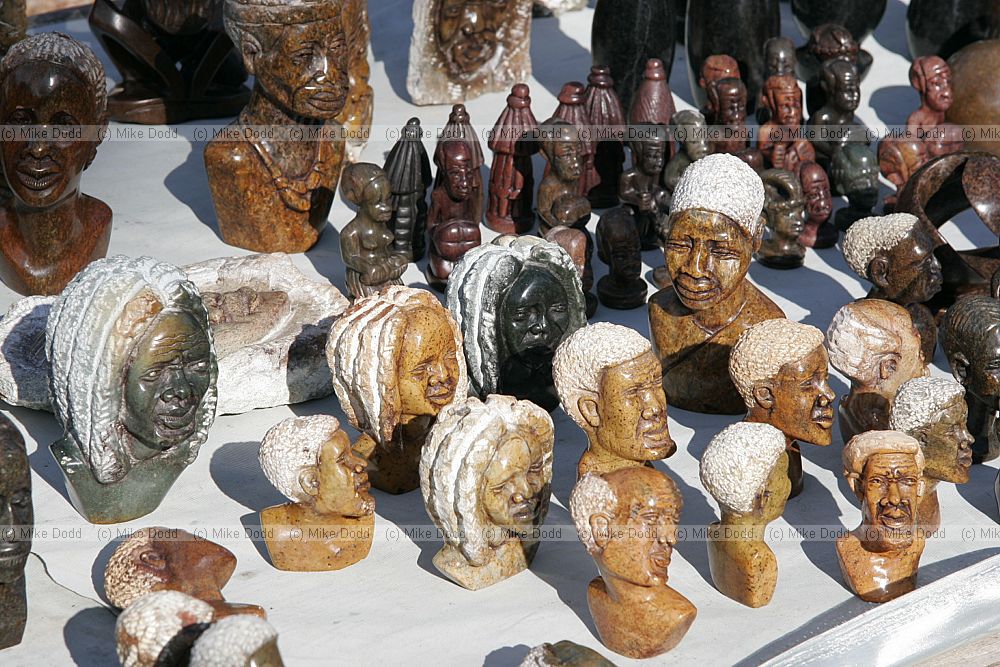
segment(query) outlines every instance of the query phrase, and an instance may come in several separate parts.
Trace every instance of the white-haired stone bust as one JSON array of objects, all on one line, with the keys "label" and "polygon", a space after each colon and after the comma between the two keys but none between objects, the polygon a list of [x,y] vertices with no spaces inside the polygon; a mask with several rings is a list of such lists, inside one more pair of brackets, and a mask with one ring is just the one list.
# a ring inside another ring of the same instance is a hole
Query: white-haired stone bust
[{"label": "white-haired stone bust", "polygon": [[578,477],[590,472],[603,473],[624,467],[641,465],[670,456],[677,448],[668,431],[666,396],[663,391],[660,366],[648,340],[633,329],[612,323],[597,323],[579,329],[564,340],[557,349],[553,362],[553,379],[563,408],[587,434],[589,445],[578,466]]},{"label": "white-haired stone bust", "polygon": [[216,617],[212,607],[201,600],[177,591],[159,591],[144,596],[133,603],[118,616],[115,629],[117,653],[123,667],[154,667],[164,664],[172,664],[186,654],[193,642]]},{"label": "white-haired stone bust", "polygon": [[504,394],[530,400],[551,412],[558,404],[552,380],[552,356],[564,338],[586,324],[584,299],[580,278],[568,253],[558,245],[532,237],[500,236],[491,243],[470,250],[455,267],[449,279],[447,298],[448,307],[462,331],[472,388],[477,395]]},{"label": "white-haired stone bust", "polygon": [[265,620],[257,617],[241,615],[223,618],[213,624],[198,638],[191,652],[189,667],[279,667],[283,664],[277,645],[277,631]]},{"label": "white-haired stone bust", "polygon": [[445,535],[446,544],[434,558],[435,567],[460,585],[474,590],[491,585],[528,567],[537,549],[538,528],[544,521],[548,508],[554,438],[552,421],[546,412],[528,401],[519,401],[510,396],[491,395],[483,402],[474,397],[455,402],[442,411],[426,442],[420,462],[421,488],[428,514]]},{"label": "white-haired stone bust", "polygon": [[215,418],[217,365],[207,311],[196,288],[178,268],[147,257],[135,259],[119,256],[92,262],[69,284],[52,307],[46,330],[46,352],[52,366],[51,387],[56,417],[65,428],[65,436],[51,447],[73,490],[74,505],[89,520],[103,524],[134,519],[155,509],[177,476],[194,460]]},{"label": "white-haired stone bust", "polygon": [[433,421],[443,407],[468,393],[468,382],[460,328],[430,291],[393,285],[378,294],[356,300],[331,329],[326,349],[336,395],[350,423],[363,434],[356,444],[359,452],[370,458],[375,468],[371,473],[371,481],[376,488],[393,493],[403,493],[419,487],[418,463],[421,447]]}]

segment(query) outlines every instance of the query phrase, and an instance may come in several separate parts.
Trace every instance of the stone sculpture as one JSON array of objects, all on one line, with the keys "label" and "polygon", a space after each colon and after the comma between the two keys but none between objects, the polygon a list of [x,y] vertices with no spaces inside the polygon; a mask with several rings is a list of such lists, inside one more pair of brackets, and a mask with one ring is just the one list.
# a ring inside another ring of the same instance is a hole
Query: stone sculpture
[{"label": "stone sculpture", "polygon": [[474,166],[474,156],[469,144],[462,141],[445,141],[438,145],[434,158],[438,169],[438,183],[432,192],[430,212],[428,216],[427,229],[430,240],[429,259],[425,272],[429,285],[443,292],[455,264],[471,249],[481,244],[481,234],[477,217],[481,212],[480,191],[476,189],[476,177],[480,172]]},{"label": "stone sculpture", "polygon": [[764,214],[769,235],[762,243],[756,257],[763,265],[777,269],[790,269],[799,267],[803,264],[806,250],[804,245],[799,242],[799,238],[805,230],[806,212],[804,197],[799,179],[790,171],[783,169],[771,169],[760,174],[765,190]]},{"label": "stone sculpture", "polygon": [[117,655],[123,667],[158,667],[164,664],[188,664],[192,645],[214,620],[215,614],[211,606],[192,596],[174,590],[165,590],[146,595],[138,599],[119,615],[115,625],[115,632]]},{"label": "stone sculpture", "polygon": [[833,201],[829,179],[824,169],[815,162],[800,163],[799,177],[805,201],[807,218],[803,232],[799,237],[799,241],[804,246],[819,249],[833,247],[839,238],[839,232],[830,220],[833,210]]},{"label": "stone sculpture", "polygon": [[624,310],[634,309],[646,305],[647,285],[641,276],[642,270],[641,243],[640,234],[632,218],[624,208],[616,208],[602,216],[597,227],[597,239],[598,257],[609,266],[609,273],[598,281],[597,289],[600,300],[607,307]]},{"label": "stone sculpture", "polygon": [[879,171],[876,157],[869,148],[861,143],[848,143],[836,151],[832,159],[829,173],[836,193],[846,195],[848,199],[848,206],[840,209],[835,213],[834,222],[838,230],[845,231],[858,220],[870,216],[878,201],[879,193]]},{"label": "stone sculpture", "polygon": [[4,416],[0,418],[0,650],[19,644],[22,640],[27,618],[27,600],[24,571],[31,549],[34,517],[31,488],[31,473],[24,441],[18,430],[8,418]]},{"label": "stone sculpture", "polygon": [[490,173],[489,200],[486,216],[486,225],[498,233],[526,233],[534,224],[533,200],[534,183],[532,157],[539,149],[534,137],[538,130],[538,123],[531,109],[530,91],[527,85],[518,83],[512,88],[507,100],[507,105],[495,124],[492,136],[488,144],[494,155]]},{"label": "stone sculpture", "polygon": [[393,234],[393,250],[405,254],[411,262],[421,259],[424,255],[426,220],[428,211],[427,200],[427,190],[433,183],[430,164],[422,139],[424,133],[418,118],[410,118],[403,129],[400,137],[387,156],[383,168],[389,180],[392,193],[391,203],[393,212],[389,227]]}]

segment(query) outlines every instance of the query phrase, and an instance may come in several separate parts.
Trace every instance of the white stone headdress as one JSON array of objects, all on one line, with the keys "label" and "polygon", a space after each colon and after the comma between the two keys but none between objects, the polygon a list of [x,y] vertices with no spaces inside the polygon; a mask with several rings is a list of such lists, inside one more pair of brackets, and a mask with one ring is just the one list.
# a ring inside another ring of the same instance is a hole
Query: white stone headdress
[{"label": "white stone headdress", "polygon": [[153,547],[149,532],[165,529],[154,528],[137,530],[118,546],[111,556],[105,569],[104,578],[105,595],[110,603],[116,607],[124,609],[165,581],[147,568],[138,566],[136,562],[138,554],[145,549]]},{"label": "white stone headdress", "polygon": [[878,454],[905,454],[912,455],[920,472],[924,469],[925,459],[917,440],[904,433],[892,430],[883,430],[879,431],[870,431],[856,435],[846,444],[843,453],[844,475],[849,478],[860,478],[863,473],[867,460],[872,456]]},{"label": "white stone headdress", "polygon": [[785,435],[773,425],[761,423],[740,422],[727,427],[712,439],[701,458],[700,467],[700,478],[704,487],[716,500],[724,510],[736,514],[748,514],[753,511],[755,498],[763,489],[776,463],[786,448]]},{"label": "white stone headdress", "polygon": [[920,224],[917,216],[907,213],[895,213],[890,215],[869,217],[856,221],[846,233],[843,242],[843,251],[846,262],[859,277],[868,280],[868,268],[871,262],[879,252],[890,250],[912,233],[915,227]]},{"label": "white stone headdress", "polygon": [[144,596],[133,603],[118,616],[115,629],[117,653],[123,667],[136,667],[155,664],[163,649],[188,625],[212,623],[215,615],[213,608],[207,603],[178,591],[159,591]]},{"label": "white stone headdress", "polygon": [[231,667],[245,665],[254,653],[277,639],[277,631],[264,619],[252,615],[242,614],[223,618],[216,622],[198,638],[191,652],[189,667]]},{"label": "white stone headdress", "polygon": [[890,353],[899,352],[904,342],[903,335],[919,344],[919,335],[913,327],[911,318],[905,308],[894,303],[875,299],[862,299],[842,306],[834,316],[826,335],[826,345],[831,364],[850,379],[865,385],[876,383],[878,372],[877,358]]},{"label": "white stone headdress", "polygon": [[587,473],[576,483],[570,498],[570,512],[581,541],[591,555],[595,554],[598,550],[590,525],[590,518],[596,514],[603,514],[610,517],[615,515],[617,504],[617,497],[611,484],[601,475],[594,473]]},{"label": "white stone headdress", "polygon": [[671,218],[680,212],[692,209],[699,209],[720,213],[733,220],[751,240],[758,239],[763,229],[760,216],[765,200],[764,185],[759,175],[747,164],[735,156],[727,153],[717,153],[705,157],[693,163],[685,169],[674,191],[671,206]]},{"label": "white stone headdress", "polygon": [[749,409],[756,405],[752,389],[761,382],[774,379],[785,364],[798,361],[824,344],[824,334],[815,327],[781,318],[762,321],[741,333],[730,354],[729,365],[730,376]]},{"label": "white stone headdress", "polygon": [[919,428],[929,425],[934,417],[956,398],[964,398],[965,390],[963,386],[952,378],[932,377],[928,376],[911,379],[901,385],[893,401],[889,423],[890,429],[906,433],[910,433]]},{"label": "white stone headdress", "polygon": [[322,445],[341,429],[339,420],[329,415],[314,415],[286,419],[269,429],[262,440],[259,453],[261,467],[270,483],[287,498],[294,502],[307,502],[311,497],[300,485],[299,475],[303,468],[318,466]]}]

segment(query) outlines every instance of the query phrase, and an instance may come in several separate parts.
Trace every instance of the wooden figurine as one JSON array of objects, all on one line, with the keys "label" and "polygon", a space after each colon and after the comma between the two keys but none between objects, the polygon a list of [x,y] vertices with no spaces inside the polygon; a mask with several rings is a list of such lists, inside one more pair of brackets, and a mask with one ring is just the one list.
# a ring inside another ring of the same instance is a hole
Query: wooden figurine
[{"label": "wooden figurine", "polygon": [[[470,196],[470,200],[476,204],[475,212],[472,219],[477,225],[482,221],[484,214],[484,190],[481,169],[485,163],[484,153],[477,133],[471,124],[471,120],[467,110],[463,104],[456,104],[452,108],[445,126],[440,132],[433,159],[436,166],[446,163],[444,152],[452,142],[466,143],[471,153],[472,159],[471,188],[473,192]],[[439,187],[444,183],[446,175],[445,171],[439,168],[435,176],[434,187]]]},{"label": "wooden figurine", "polygon": [[768,78],[765,83],[762,98],[763,107],[768,111],[770,120],[761,126],[757,145],[770,167],[797,173],[799,165],[804,162],[813,162],[816,158],[815,150],[808,140],[795,137],[801,127],[803,118],[802,107],[802,94],[797,81],[793,75],[776,75]]},{"label": "wooden figurine", "polygon": [[362,433],[354,446],[355,450],[370,461],[369,480],[375,488],[390,493],[405,493],[419,487],[419,464],[420,450],[439,412],[454,399],[467,395],[468,382],[461,334],[454,320],[429,291],[391,285],[378,294],[357,300],[332,326],[326,349],[336,395],[351,425]]},{"label": "wooden figurine", "polygon": [[241,58],[223,29],[220,18],[222,2],[215,0],[128,0],[122,4],[107,0],[95,0],[88,18],[90,28],[121,75],[121,81],[109,95],[108,108],[110,117],[117,122],[153,124],[178,123],[194,119],[231,117],[237,115],[249,100],[250,92],[243,84],[248,77]]},{"label": "wooden figurine", "polygon": [[670,124],[674,127],[680,141],[680,149],[668,162],[663,172],[663,185],[671,199],[684,170],[691,164],[703,158],[711,153],[711,144],[708,139],[705,117],[699,112],[692,110],[682,110],[673,115]]},{"label": "wooden figurine", "polygon": [[[260,252],[303,252],[314,246],[326,224],[344,162],[346,147],[335,124],[347,104],[349,80],[344,4],[295,0],[278,4],[249,0],[225,0],[226,30],[242,54],[245,67],[255,80],[249,103],[226,131],[210,141],[205,150],[205,165],[222,240],[227,244]],[[264,137],[248,128],[268,125],[276,130],[274,137]]]},{"label": "wooden figurine", "polygon": [[908,380],[927,375],[918,333],[908,312],[902,306],[879,299],[864,299],[844,305],[834,316],[826,335],[830,364],[851,381],[851,392],[840,400],[839,419],[841,433],[845,442],[860,433],[887,428],[890,409],[899,387]]},{"label": "wooden figurine", "polygon": [[552,378],[552,357],[564,338],[586,324],[584,299],[578,274],[571,258],[560,246],[533,237],[504,236],[470,251],[457,265],[449,282],[447,297],[448,307],[461,329],[473,393],[482,397],[492,394],[504,394],[530,400],[549,411],[559,405]]},{"label": "wooden figurine", "polygon": [[371,163],[350,164],[344,171],[340,186],[342,198],[358,207],[356,216],[345,226],[340,235],[340,250],[345,269],[347,291],[352,299],[376,294],[386,286],[402,284],[401,277],[410,261],[407,255],[394,249],[394,236],[388,225],[392,218],[391,198],[392,194],[388,178],[382,169]]},{"label": "wooden figurine", "polygon": [[764,202],[764,188],[759,176],[747,164],[728,154],[715,154],[693,163],[686,169],[675,190],[665,241],[665,261],[672,284],[649,298],[649,318],[652,343],[663,369],[663,385],[670,404],[691,411],[741,415],[745,406],[727,371],[731,347],[743,331],[762,320],[784,317],[782,310],[745,278],[754,252],[759,248],[763,229],[760,218]]},{"label": "wooden figurine", "polygon": [[843,60],[855,66],[860,80],[865,78],[873,62],[873,57],[869,52],[860,48],[859,43],[846,28],[835,23],[826,23],[815,28],[810,35],[807,44],[797,50],[796,71],[798,78],[806,82],[806,109],[809,115],[813,114],[827,102],[827,94],[822,85],[822,68],[828,61]]},{"label": "wooden figurine", "polygon": [[920,336],[924,360],[933,360],[937,342],[937,325],[930,309],[923,304],[939,293],[943,281],[941,265],[934,253],[939,241],[916,216],[908,213],[897,213],[879,217],[869,217],[858,221],[847,231],[843,244],[843,252],[848,265],[857,275],[874,284],[867,297],[895,302],[907,309]]},{"label": "wooden figurine", "polygon": [[548,162],[548,167],[539,188],[537,207],[540,220],[539,231],[544,236],[550,230],[559,226],[569,226],[584,230],[591,214],[591,206],[586,197],[580,194],[580,184],[584,171],[584,146],[577,127],[561,119],[552,118],[544,122],[540,130],[542,152]]},{"label": "wooden figurine", "polygon": [[582,328],[568,337],[558,348],[553,363],[553,374],[562,407],[587,435],[588,446],[577,467],[578,478],[588,473],[602,474],[623,468],[649,466],[651,461],[666,459],[676,451],[676,445],[670,436],[667,415],[667,400],[662,388],[659,365],[648,340],[634,330],[620,325],[602,322]]},{"label": "wooden figurine", "polygon": [[766,525],[781,516],[792,488],[788,473],[789,465],[785,436],[781,431],[767,423],[742,422],[728,426],[711,440],[700,460],[700,478],[704,487],[720,506],[722,520],[709,525],[707,542],[710,572],[716,588],[726,596],[752,608],[766,606],[771,600],[777,583],[778,567],[776,556],[764,540]]},{"label": "wooden figurine", "polygon": [[807,219],[802,233],[799,237],[799,242],[804,246],[818,249],[834,247],[839,237],[839,232],[830,220],[833,210],[833,201],[829,179],[824,169],[814,161],[800,164],[798,173],[805,201]]},{"label": "wooden figurine", "polygon": [[66,287],[53,306],[48,320],[45,349],[52,368],[51,386],[56,419],[63,425],[64,436],[49,448],[63,472],[72,505],[92,524],[118,523],[138,518],[155,510],[177,477],[194,461],[216,416],[217,363],[211,335],[208,312],[196,287],[177,268],[146,257],[135,259],[118,256],[93,262]]},{"label": "wooden figurine", "polygon": [[215,619],[215,613],[212,606],[193,596],[174,590],[162,590],[139,597],[119,615],[115,624],[115,638],[117,655],[123,667],[159,667],[163,665],[190,665],[189,656],[193,644]]},{"label": "wooden figurine", "polygon": [[483,402],[474,397],[460,399],[443,410],[429,435],[420,460],[420,482],[426,508],[433,522],[445,536],[446,543],[433,559],[434,566],[451,580],[470,590],[486,588],[527,569],[538,550],[540,529],[547,515],[552,475],[554,432],[551,419],[545,411],[528,401],[519,401],[509,396],[491,395]]},{"label": "wooden figurine", "polygon": [[514,84],[531,79],[530,41],[532,10],[532,0],[506,0],[499,2],[470,2],[466,0],[415,0],[412,11],[413,23],[406,87],[414,104],[428,105],[464,102],[485,94],[506,91]]},{"label": "wooden figurine", "polygon": [[896,187],[896,193],[885,196],[883,213],[894,213],[899,195],[912,175],[928,160],[929,143],[915,138],[898,138],[886,137],[879,142],[877,155],[879,168],[883,176]]},{"label": "wooden figurine", "polygon": [[286,419],[267,431],[261,443],[259,457],[265,476],[290,502],[260,511],[261,526],[272,565],[278,569],[292,571],[325,571],[345,568],[365,558],[370,551],[373,537],[375,500],[370,493],[366,459],[353,451],[350,440],[337,419],[327,414]]},{"label": "wooden figurine", "polygon": [[646,304],[647,284],[641,277],[642,269],[641,244],[640,237],[632,218],[624,208],[616,208],[602,216],[597,226],[596,241],[599,259],[610,267],[608,274],[601,278],[597,285],[598,297],[605,306],[616,309],[629,310],[641,307]]},{"label": "wooden figurine", "polygon": [[683,499],[674,481],[664,473],[645,467],[631,467],[600,475],[589,472],[577,482],[570,499],[570,509],[579,537],[601,573],[588,586],[588,606],[602,643],[610,649],[631,658],[648,658],[667,652],[680,642],[694,621],[697,611],[690,601],[668,585],[668,569],[675,544]]},{"label": "wooden figurine", "polygon": [[32,139],[25,133],[12,134],[0,145],[0,159],[12,197],[0,204],[0,278],[8,287],[22,294],[58,294],[83,267],[106,254],[112,229],[112,210],[102,201],[79,192],[81,175],[95,158],[103,129],[107,126],[105,73],[99,60],[87,46],[61,33],[40,33],[13,45],[0,63],[0,120],[4,126],[44,126],[46,132],[83,130],[80,140],[63,141]]},{"label": "wooden figurine", "polygon": [[435,161],[438,171],[438,181],[432,193],[427,225],[429,240],[428,263],[424,272],[430,286],[443,292],[455,264],[471,249],[481,244],[481,233],[477,216],[481,213],[481,192],[475,188],[479,169],[474,167],[474,156],[469,144],[463,141],[445,140],[435,151]]},{"label": "wooden figurine", "polygon": [[858,528],[837,539],[836,548],[842,574],[847,585],[854,594],[867,602],[885,602],[915,589],[920,557],[925,545],[925,534],[916,526],[917,509],[924,491],[923,477],[925,461],[918,442],[910,436],[895,431],[873,430],[853,437],[846,445],[843,452],[844,472],[849,487],[861,503],[862,520]]},{"label": "wooden figurine", "polygon": [[27,601],[24,572],[31,549],[34,517],[31,489],[31,473],[24,441],[18,430],[7,417],[0,418],[0,650],[14,646],[21,642],[27,618]]},{"label": "wooden figurine", "polygon": [[534,224],[533,198],[534,184],[532,157],[540,149],[534,137],[538,130],[538,123],[532,111],[530,93],[527,85],[520,83],[512,87],[506,106],[497,121],[488,144],[493,154],[489,185],[489,202],[486,214],[486,226],[500,234],[529,232]]},{"label": "wooden figurine", "polygon": [[968,427],[975,439],[973,446],[973,461],[979,463],[997,458],[1000,453],[1000,422],[996,417],[998,400],[1000,396],[1000,378],[995,371],[1000,365],[1000,302],[993,296],[972,295],[961,298],[950,307],[941,324],[940,341],[955,379],[965,388],[968,408]]},{"label": "wooden figurine", "polygon": [[593,245],[588,231],[564,226],[551,228],[545,236],[545,240],[556,244],[563,248],[571,258],[581,280],[581,284],[585,299],[587,320],[595,314],[599,301],[592,291],[594,284],[594,274],[592,264]]},{"label": "wooden figurine", "polygon": [[917,524],[924,533],[934,533],[941,525],[940,509],[936,486],[941,482],[965,483],[969,481],[969,470],[973,461],[971,446],[974,439],[967,429],[968,411],[963,386],[951,378],[923,377],[909,380],[900,387],[892,405],[889,423],[891,430],[905,433],[918,441],[925,460],[923,475],[924,492],[917,510]]},{"label": "wooden figurine", "polygon": [[422,141],[423,131],[418,118],[411,118],[403,129],[400,138],[387,155],[383,169],[388,177],[392,194],[392,218],[389,226],[394,238],[392,250],[406,255],[409,261],[413,262],[422,258],[425,250],[425,233],[428,210],[427,201],[427,190],[433,183],[430,162]]},{"label": "wooden figurine", "polygon": [[836,151],[831,161],[830,176],[835,192],[847,196],[849,205],[838,210],[833,221],[837,229],[844,232],[859,219],[871,216],[879,196],[879,171],[876,157],[867,146],[861,143],[848,143]]},{"label": "wooden figurine", "polygon": [[860,77],[856,66],[846,59],[838,58],[823,63],[820,72],[820,85],[825,97],[825,103],[809,117],[808,126],[816,133],[816,139],[812,142],[817,154],[826,160],[832,160],[835,153],[852,141],[862,140],[865,128],[855,115],[861,100],[860,91]]},{"label": "wooden figurine", "polygon": [[776,269],[790,269],[799,267],[803,264],[805,255],[805,246],[800,243],[799,238],[805,229],[806,213],[804,197],[799,179],[792,172],[782,169],[771,169],[760,174],[765,188],[765,201],[764,214],[769,235],[762,243],[756,257],[761,264]]},{"label": "wooden figurine", "polygon": [[108,601],[117,608],[126,609],[136,601],[155,591],[177,591],[195,597],[211,606],[216,618],[245,614],[266,617],[264,610],[256,605],[230,603],[225,600],[221,590],[232,577],[237,563],[236,557],[224,547],[180,529],[161,527],[150,527],[133,531],[112,553],[104,572],[104,589]]},{"label": "wooden figurine", "polygon": [[584,97],[584,107],[591,124],[591,131],[597,135],[595,158],[595,166],[600,182],[589,191],[588,196],[593,208],[611,208],[619,203],[619,184],[623,171],[625,156],[623,141],[625,134],[622,128],[626,125],[624,108],[615,89],[609,67],[595,65],[591,69]]},{"label": "wooden figurine", "polygon": [[224,617],[211,625],[198,637],[191,651],[190,667],[216,667],[220,665],[235,667],[285,667],[277,643],[277,631],[265,620],[250,616]]},{"label": "wooden figurine", "polygon": [[585,104],[585,86],[579,82],[569,82],[564,84],[557,98],[559,103],[551,118],[561,119],[574,126],[578,131],[582,150],[581,155],[583,166],[581,176],[578,182],[578,194],[587,197],[592,189],[600,185],[600,177],[597,171],[595,162],[596,158],[597,142],[592,129],[593,124]]}]

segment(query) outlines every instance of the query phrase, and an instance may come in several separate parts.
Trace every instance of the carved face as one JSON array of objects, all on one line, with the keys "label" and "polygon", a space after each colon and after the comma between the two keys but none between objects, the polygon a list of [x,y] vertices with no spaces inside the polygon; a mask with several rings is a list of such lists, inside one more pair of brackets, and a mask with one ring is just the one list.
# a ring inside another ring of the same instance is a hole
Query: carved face
[{"label": "carved face", "polygon": [[18,444],[3,442],[0,446],[0,584],[12,583],[21,577],[31,548],[30,528],[34,525],[30,471],[27,455]]},{"label": "carved face", "polygon": [[966,402],[962,396],[956,396],[924,426],[909,433],[921,443],[921,448],[925,458],[924,474],[930,478],[948,482],[963,483],[969,481],[969,472],[972,462],[971,446],[974,440],[967,428],[968,411]]},{"label": "carved face", "polygon": [[198,410],[210,385],[212,349],[206,332],[192,316],[183,311],[167,310],[158,314],[134,343],[127,368],[124,396],[121,412],[121,421],[126,430],[146,446],[155,449],[166,449],[185,441],[193,435],[197,427]]},{"label": "carved face", "polygon": [[316,496],[316,510],[322,514],[333,514],[350,517],[368,515],[374,508],[374,499],[370,494],[370,485],[366,470],[368,463],[365,458],[353,451],[347,434],[343,431],[337,431],[321,448],[318,466],[305,469],[300,475],[300,482],[304,490]]},{"label": "carved face", "polygon": [[602,237],[604,255],[608,258],[610,273],[621,281],[632,281],[638,279],[641,274],[642,264],[640,240],[637,228],[630,220],[624,225],[608,229],[606,234]]},{"label": "carved face", "polygon": [[439,0],[438,5],[436,38],[438,47],[452,76],[458,78],[471,78],[490,62],[496,52],[501,46],[501,31],[513,5],[513,0]]},{"label": "carved face", "polygon": [[801,124],[802,117],[801,100],[801,96],[797,92],[785,91],[778,91],[773,94],[772,107],[778,124],[782,126],[797,127]]},{"label": "carved face", "polygon": [[314,22],[262,29],[276,32],[273,41],[266,46],[242,45],[248,71],[255,75],[257,84],[277,103],[294,114],[317,120],[332,120],[341,112],[346,103],[349,90],[348,65],[348,51],[343,27],[339,19],[333,18]]},{"label": "carved face", "polygon": [[798,361],[787,363],[782,366],[771,387],[773,406],[770,422],[785,433],[787,437],[822,446],[831,444],[834,418],[833,403],[836,397],[828,382],[828,354],[821,344],[812,352]]},{"label": "carved face", "polygon": [[[101,120],[96,116],[94,98],[88,85],[68,68],[44,62],[31,62],[18,67],[8,75],[0,91],[0,116],[4,125],[17,126],[43,125],[51,132],[54,126],[66,126],[67,133],[82,126],[96,126]],[[78,194],[81,175],[96,152],[96,142],[68,140],[29,141],[19,135],[16,140],[1,142],[0,147],[4,171],[13,193],[22,206],[33,209],[40,209],[52,207]]]},{"label": "carved face", "polygon": [[596,403],[591,399],[580,399],[593,405],[580,405],[584,417],[597,413],[597,424],[594,437],[603,448],[625,459],[636,461],[660,460],[674,453],[676,446],[668,431],[667,400],[662,387],[662,371],[658,360],[652,351],[647,351],[634,359],[619,365],[606,368],[602,374]]},{"label": "carved face", "polygon": [[987,400],[1000,396],[1000,327],[993,326],[985,336],[982,345],[977,340],[975,345],[965,344],[964,351],[968,359],[968,364],[965,377],[962,382],[970,393],[982,400]]},{"label": "carved face", "polygon": [[740,77],[740,73],[736,61],[729,57],[724,56],[720,57],[710,56],[703,63],[699,85],[703,89],[707,89],[709,85],[724,78]]},{"label": "carved face", "polygon": [[794,198],[786,201],[779,205],[768,205],[768,211],[769,225],[774,236],[795,242],[804,229],[806,218],[805,204],[804,200]]},{"label": "carved face", "polygon": [[754,511],[766,524],[779,518],[782,514],[791,491],[791,481],[788,475],[788,453],[782,453],[777,460],[762,490],[755,498]]},{"label": "carved face", "polygon": [[565,335],[570,322],[568,295],[556,279],[546,271],[534,267],[523,270],[503,296],[498,324],[510,355],[534,354],[551,355]]},{"label": "carved face", "polygon": [[483,475],[481,500],[483,509],[491,522],[496,526],[513,527],[515,533],[521,533],[521,529],[530,528],[538,523],[541,512],[545,505],[548,487],[545,482],[544,453],[540,439],[536,438],[534,447],[524,438],[516,434],[507,438],[498,449]]},{"label": "carved face", "polygon": [[951,72],[949,66],[942,59],[930,64],[924,71],[925,76],[923,94],[924,103],[932,110],[936,112],[946,112],[950,107],[954,98],[951,83]]},{"label": "carved face", "polygon": [[934,254],[935,243],[929,234],[921,225],[917,225],[912,235],[899,243],[887,252],[875,258],[869,268],[870,276],[887,298],[901,304],[922,303],[930,299],[940,291],[943,281],[941,265]]},{"label": "carved face", "polygon": [[824,170],[818,165],[811,165],[804,168],[801,173],[801,181],[806,207],[806,212],[810,221],[817,222],[824,222],[829,219],[832,212],[833,202],[828,178]]},{"label": "carved face", "polygon": [[831,167],[831,176],[839,191],[846,194],[853,205],[866,205],[870,209],[878,201],[878,166],[874,157],[867,149],[861,147],[857,150],[851,149],[857,144],[848,144],[835,155]]},{"label": "carved face", "polygon": [[870,456],[866,462],[858,491],[862,502],[863,531],[862,544],[867,551],[882,552],[907,548],[912,543],[916,509],[919,496],[921,472],[917,465],[913,455],[901,453],[880,453]]},{"label": "carved face", "polygon": [[835,108],[843,112],[854,112],[860,104],[860,80],[855,68],[846,67],[837,70],[833,88],[832,101]]},{"label": "carved face", "polygon": [[778,39],[772,39],[765,43],[765,60],[768,76],[782,75],[794,75],[794,67],[796,59],[794,47],[790,40]]},{"label": "carved face", "polygon": [[135,551],[132,556],[132,566],[153,580],[150,592],[162,590],[176,590],[206,601],[222,600],[221,588],[227,583],[235,569],[236,559],[231,552],[219,545],[181,530],[169,530],[162,528],[146,529],[152,534],[146,544]]},{"label": "carved face", "polygon": [[696,161],[705,157],[711,153],[711,147],[710,143],[704,134],[696,131],[691,131],[697,128],[702,131],[705,125],[695,125],[690,127],[687,132],[688,137],[684,142],[684,150],[688,156],[692,161]]},{"label": "carved face", "polygon": [[397,380],[402,415],[437,415],[441,409],[453,400],[459,377],[458,349],[452,327],[444,311],[436,308],[422,307],[407,313],[408,320],[404,337],[405,345],[400,346]]},{"label": "carved face", "polygon": [[445,188],[450,199],[459,202],[465,201],[472,195],[474,172],[470,147],[462,141],[452,144],[446,152]]},{"label": "carved face", "polygon": [[673,217],[665,248],[665,260],[675,291],[684,305],[693,310],[701,310],[714,307],[732,295],[743,282],[754,250],[752,243],[743,233],[737,224],[722,214],[695,209],[681,212]]},{"label": "carved face", "polygon": [[561,181],[568,182],[578,180],[583,172],[582,147],[579,141],[573,140],[555,140],[551,149],[551,160],[552,166]]},{"label": "carved face", "polygon": [[366,185],[363,197],[363,213],[375,221],[381,223],[388,223],[392,218],[393,211],[391,204],[392,191],[388,178],[383,172],[376,176],[376,178]]},{"label": "carved face", "polygon": [[280,291],[259,291],[245,285],[236,290],[228,292],[203,292],[202,297],[210,316],[210,323],[214,325],[248,321],[258,316],[270,315],[276,318],[288,311],[289,305],[288,293]]},{"label": "carved face", "polygon": [[723,125],[736,126],[745,125],[747,96],[746,89],[741,83],[722,81],[716,84],[718,88],[719,108],[717,112],[718,122]]},{"label": "carved face", "polygon": [[221,3],[216,0],[143,0],[142,4],[150,21],[165,33],[172,35],[191,35],[204,29],[215,16]]},{"label": "carved face", "polygon": [[666,143],[662,141],[635,141],[632,146],[635,164],[641,172],[651,175],[659,175],[664,168],[666,157]]}]

